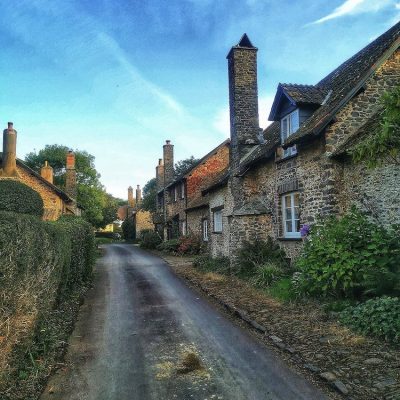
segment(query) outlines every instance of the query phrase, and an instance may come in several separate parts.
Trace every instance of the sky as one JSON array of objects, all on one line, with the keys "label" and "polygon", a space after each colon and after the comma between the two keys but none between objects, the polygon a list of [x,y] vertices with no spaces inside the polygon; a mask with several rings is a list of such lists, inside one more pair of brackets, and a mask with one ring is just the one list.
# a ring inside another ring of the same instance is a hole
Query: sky
[{"label": "sky", "polygon": [[200,158],[229,136],[227,54],[245,32],[258,49],[258,70],[260,126],[265,127],[278,82],[315,84],[332,70],[400,20],[400,0],[86,0],[1,0],[0,35],[2,54],[0,65],[0,127],[12,121],[18,133],[17,156],[23,159],[30,151],[42,149],[46,144],[62,144],[74,149],[85,150],[96,157],[95,163],[107,192],[126,199],[128,186],[143,185],[155,175],[155,167],[162,156],[162,146],[167,138],[175,144],[175,161],[194,156]]}]

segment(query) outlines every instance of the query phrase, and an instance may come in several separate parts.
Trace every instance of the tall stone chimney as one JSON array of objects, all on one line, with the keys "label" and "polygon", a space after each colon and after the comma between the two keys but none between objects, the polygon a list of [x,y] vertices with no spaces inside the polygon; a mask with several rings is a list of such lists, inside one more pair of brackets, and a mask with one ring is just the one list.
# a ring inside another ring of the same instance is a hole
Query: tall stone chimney
[{"label": "tall stone chimney", "polygon": [[77,181],[76,174],[75,159],[75,155],[74,153],[71,149],[67,154],[66,161],[66,179],[65,190],[66,192],[72,199],[76,200],[77,196]]},{"label": "tall stone chimney", "polygon": [[2,164],[2,168],[1,175],[6,176],[17,176],[16,159],[16,151],[17,131],[13,129],[13,123],[9,121],[8,128],[3,131],[3,145]]},{"label": "tall stone chimney", "polygon": [[166,142],[163,147],[164,172],[164,182],[165,186],[166,186],[171,183],[174,179],[174,147],[171,143],[170,140],[166,140]]},{"label": "tall stone chimney", "polygon": [[142,191],[140,185],[137,185],[136,192],[136,205],[138,208],[141,204],[142,198]]},{"label": "tall stone chimney", "polygon": [[45,161],[45,164],[41,169],[40,173],[43,178],[47,181],[52,184],[54,183],[54,178],[53,169],[48,163],[48,161]]},{"label": "tall stone chimney", "polygon": [[128,204],[130,207],[134,207],[135,206],[133,194],[133,188],[130,186],[129,185],[128,192]]},{"label": "tall stone chimney", "polygon": [[164,169],[163,160],[161,159],[159,159],[158,164],[156,167],[156,181],[157,191],[159,191],[163,189],[164,185]]},{"label": "tall stone chimney", "polygon": [[246,34],[244,34],[237,45],[232,47],[227,57],[228,61],[229,83],[230,123],[231,147],[231,161],[234,168],[238,166],[241,158],[255,145],[259,143],[257,137],[260,131],[259,125],[258,102],[257,71],[257,53],[258,49],[254,47]]}]

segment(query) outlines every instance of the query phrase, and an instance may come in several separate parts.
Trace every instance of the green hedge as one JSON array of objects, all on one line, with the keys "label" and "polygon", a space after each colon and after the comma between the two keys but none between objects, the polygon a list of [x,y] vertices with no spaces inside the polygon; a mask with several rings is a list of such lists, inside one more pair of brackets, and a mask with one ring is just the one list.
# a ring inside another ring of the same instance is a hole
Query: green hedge
[{"label": "green hedge", "polygon": [[41,196],[35,191],[21,182],[10,179],[3,180],[0,180],[0,211],[6,211],[34,215],[42,218],[44,211],[44,205]]},{"label": "green hedge", "polygon": [[[69,302],[91,279],[95,255],[93,230],[90,224],[77,217],[63,218],[56,222],[44,222],[33,216],[0,211],[0,336],[5,338],[0,344],[0,399],[6,385],[13,387],[13,383],[19,387],[18,392],[26,380],[19,378],[18,371],[26,362],[26,374],[36,381],[40,380],[40,374],[29,361],[33,352],[37,358],[46,359],[47,346],[39,350],[34,344],[45,341],[42,337],[47,333],[41,327],[56,310]],[[19,398],[8,394],[6,398]],[[6,349],[13,349],[10,354],[6,353]]]}]

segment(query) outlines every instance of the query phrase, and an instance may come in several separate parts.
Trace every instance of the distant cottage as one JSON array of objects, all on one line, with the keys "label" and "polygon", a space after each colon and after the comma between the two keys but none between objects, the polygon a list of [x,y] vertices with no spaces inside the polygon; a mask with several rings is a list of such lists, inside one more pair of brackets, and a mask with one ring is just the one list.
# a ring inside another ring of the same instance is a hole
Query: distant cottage
[{"label": "distant cottage", "polygon": [[[400,22],[344,63],[315,85],[279,84],[269,118],[273,123],[263,131],[259,128],[257,74],[257,52],[246,33],[228,55],[230,118],[231,129],[228,162],[220,166],[218,173],[211,175],[204,173],[198,184],[202,197],[195,200],[208,207],[195,217],[190,219],[189,194],[185,211],[171,212],[176,197],[174,191],[180,180],[171,181],[160,163],[158,171],[161,188],[159,192],[157,229],[161,232],[160,223],[168,230],[173,218],[186,222],[185,229],[180,229],[179,233],[198,232],[198,227],[202,226],[202,236],[213,256],[224,255],[232,258],[244,240],[265,239],[270,235],[279,242],[290,258],[296,257],[302,245],[300,230],[304,224],[312,224],[322,215],[341,215],[353,204],[374,214],[384,223],[400,223],[400,167],[393,162],[368,171],[363,163],[354,163],[349,153],[354,145],[362,141],[378,128],[382,107],[379,99],[384,93],[400,84]],[[181,181],[187,183],[191,171]],[[164,238],[173,236],[169,232]]]},{"label": "distant cottage", "polygon": [[53,168],[46,162],[39,174],[26,165],[24,162],[16,157],[17,132],[13,127],[13,122],[8,122],[8,128],[3,131],[3,151],[0,155],[0,179],[9,179],[18,180],[38,192],[42,199],[44,204],[43,220],[56,220],[63,215],[81,215],[82,210],[76,201],[77,191],[76,181],[75,154],[71,151],[66,155],[67,159],[66,180],[66,189],[63,191],[53,184]]}]

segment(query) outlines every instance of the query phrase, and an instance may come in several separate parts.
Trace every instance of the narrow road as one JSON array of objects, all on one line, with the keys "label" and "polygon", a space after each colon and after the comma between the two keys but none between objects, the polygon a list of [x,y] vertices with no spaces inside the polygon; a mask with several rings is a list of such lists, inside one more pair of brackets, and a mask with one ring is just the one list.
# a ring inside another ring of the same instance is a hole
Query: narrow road
[{"label": "narrow road", "polygon": [[[235,325],[204,299],[178,279],[163,260],[131,245],[114,244],[106,247],[106,254],[98,263],[94,289],[90,293],[81,310],[79,319],[71,340],[65,368],[60,369],[50,381],[40,400],[75,400],[213,400],[300,400],[327,399],[321,392],[282,363],[274,353],[267,349],[248,333]],[[182,361],[188,353],[198,354],[204,368],[188,373],[178,373]]]}]

